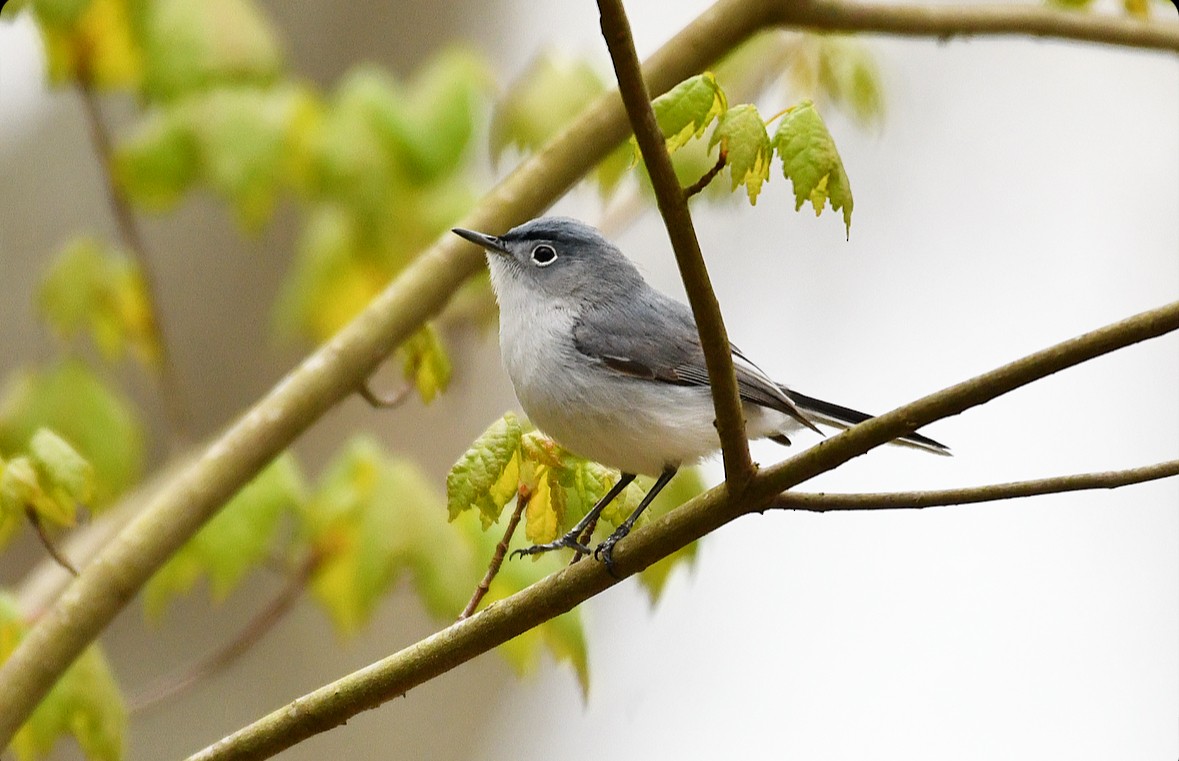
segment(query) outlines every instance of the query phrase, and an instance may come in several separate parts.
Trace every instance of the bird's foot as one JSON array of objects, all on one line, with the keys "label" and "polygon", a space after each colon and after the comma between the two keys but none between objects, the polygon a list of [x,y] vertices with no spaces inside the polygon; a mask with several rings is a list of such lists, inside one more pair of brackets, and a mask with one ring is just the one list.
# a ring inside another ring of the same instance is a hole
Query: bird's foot
[{"label": "bird's foot", "polygon": [[514,550],[509,557],[511,558],[540,554],[564,548],[572,549],[578,555],[588,555],[593,551],[580,541],[576,533],[571,532],[549,543],[539,544]]},{"label": "bird's foot", "polygon": [[608,572],[616,578],[622,578],[616,573],[613,558],[613,550],[615,545],[622,539],[628,535],[631,528],[632,527],[624,523],[594,549],[593,553],[596,560],[600,560],[605,565]]}]

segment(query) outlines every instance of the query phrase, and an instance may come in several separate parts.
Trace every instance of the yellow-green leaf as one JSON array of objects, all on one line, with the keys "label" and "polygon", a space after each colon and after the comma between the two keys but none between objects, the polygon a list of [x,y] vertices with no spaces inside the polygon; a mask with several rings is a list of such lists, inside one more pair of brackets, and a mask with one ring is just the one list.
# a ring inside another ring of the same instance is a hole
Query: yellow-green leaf
[{"label": "yellow-green leaf", "polygon": [[[121,693],[100,646],[93,645],[86,649],[49,692],[15,736],[10,747],[19,761],[33,761],[49,754],[59,739],[72,734],[88,760],[95,761],[118,761],[123,757],[127,712]],[[27,626],[21,619],[17,605],[11,597],[0,593],[0,663],[7,658],[27,633]]]},{"label": "yellow-green leaf", "polygon": [[298,509],[307,498],[307,487],[298,464],[292,455],[284,453],[262,471],[236,495],[150,579],[145,588],[145,607],[147,614],[158,618],[171,598],[186,593],[201,578],[207,576],[210,581],[210,592],[215,600],[224,599],[252,569],[264,561],[274,548],[274,536],[282,516]]},{"label": "yellow-green leaf", "polygon": [[7,455],[25,451],[36,430],[49,427],[68,441],[95,468],[95,493],[91,508],[101,508],[137,481],[143,468],[143,428],[128,400],[107,385],[81,362],[67,361],[48,368],[39,370],[27,370],[14,374],[0,394],[0,454]]},{"label": "yellow-green leaf", "polygon": [[566,508],[566,491],[559,482],[557,474],[550,468],[543,468],[535,490],[531,495],[525,510],[525,537],[534,544],[551,542],[564,532],[564,516]]},{"label": "yellow-green leaf", "polygon": [[59,514],[69,517],[67,522],[71,523],[78,503],[87,505],[93,498],[95,476],[93,466],[82,457],[69,443],[53,432],[43,428],[34,433],[29,445],[30,460],[36,469],[39,483],[50,500],[57,504]]},{"label": "yellow-green leaf", "polygon": [[773,139],[773,144],[782,160],[783,173],[793,184],[797,211],[809,199],[818,216],[829,199],[834,211],[842,210],[846,229],[850,232],[850,222],[853,205],[850,183],[833,139],[821,117],[809,101],[803,101],[784,115]]},{"label": "yellow-green leaf", "polygon": [[106,359],[115,361],[129,347],[142,362],[155,367],[159,357],[159,348],[146,287],[138,267],[129,257],[92,239],[78,239],[68,245],[51,264],[40,289],[38,301],[41,313],[58,334],[68,338],[84,331],[88,332]]},{"label": "yellow-green leaf", "polygon": [[268,19],[251,0],[204,0],[198,3],[187,0],[154,0],[145,6],[141,32],[144,43],[145,71],[144,88],[149,97],[168,99],[218,84],[231,83],[267,84],[273,81],[282,67],[282,54],[278,39]]},{"label": "yellow-green leaf", "polygon": [[754,105],[742,104],[729,109],[721,116],[710,140],[710,148],[718,144],[726,155],[732,183],[731,189],[735,190],[740,185],[745,185],[750,202],[755,205],[761,186],[769,177],[770,162],[773,152],[764,122]]},{"label": "yellow-green leaf", "polygon": [[304,508],[301,534],[313,554],[321,559],[311,581],[312,596],[323,606],[341,633],[351,634],[369,619],[376,604],[402,571],[413,570],[428,603],[452,607],[463,593],[444,579],[445,567],[461,581],[471,572],[472,557],[443,534],[441,502],[416,468],[391,458],[372,440],[362,438],[351,441],[329,466]]},{"label": "yellow-green leaf", "polygon": [[884,94],[877,63],[868,45],[862,40],[852,37],[822,35],[818,39],[818,81],[825,94],[835,105],[848,109],[862,125],[877,124],[884,116]]},{"label": "yellow-green leaf", "polygon": [[667,142],[668,151],[673,153],[692,139],[701,137],[712,121],[721,117],[728,110],[726,96],[711,72],[705,72],[682,82],[652,102],[657,122]]},{"label": "yellow-green leaf", "polygon": [[400,350],[403,358],[403,369],[406,379],[414,383],[423,402],[429,403],[440,393],[446,390],[451,376],[452,368],[449,358],[436,330],[432,324],[426,324],[403,344]]},{"label": "yellow-green leaf", "polygon": [[479,510],[485,529],[497,522],[504,507],[515,495],[519,468],[519,451],[524,430],[520,420],[509,411],[485,431],[451,469],[447,477],[447,495],[448,513],[452,521],[464,511],[473,508]]},{"label": "yellow-green leaf", "polygon": [[100,88],[136,88],[141,80],[143,68],[141,49],[133,32],[128,0],[89,0],[85,2],[74,2],[70,0],[40,0],[34,3],[46,52],[50,81],[59,84],[72,81]]},{"label": "yellow-green leaf", "polygon": [[498,159],[509,145],[525,151],[537,150],[579,113],[606,88],[597,73],[585,61],[568,59],[552,53],[547,53],[534,58],[517,80],[508,86],[506,96],[494,107],[490,130],[490,146],[493,159]]}]

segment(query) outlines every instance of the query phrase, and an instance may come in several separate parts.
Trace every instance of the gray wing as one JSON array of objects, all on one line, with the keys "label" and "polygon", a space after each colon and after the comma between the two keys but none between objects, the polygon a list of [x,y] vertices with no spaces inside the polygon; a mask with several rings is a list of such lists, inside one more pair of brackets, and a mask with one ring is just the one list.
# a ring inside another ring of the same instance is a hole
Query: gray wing
[{"label": "gray wing", "polygon": [[[632,298],[617,301],[608,305],[594,305],[585,310],[573,330],[574,345],[579,352],[621,374],[677,385],[708,387],[709,383],[705,360],[692,314],[689,307],[648,288],[632,294]],[[780,387],[737,349],[731,345],[739,394],[744,401],[784,413],[809,428],[818,431]]]}]

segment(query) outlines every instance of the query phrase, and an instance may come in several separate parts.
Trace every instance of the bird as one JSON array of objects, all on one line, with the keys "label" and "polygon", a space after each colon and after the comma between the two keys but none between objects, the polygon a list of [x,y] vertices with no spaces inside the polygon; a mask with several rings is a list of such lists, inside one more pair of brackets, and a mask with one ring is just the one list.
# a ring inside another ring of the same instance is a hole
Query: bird
[{"label": "bird", "polygon": [[[594,227],[570,217],[546,216],[526,222],[499,236],[456,227],[451,232],[483,248],[500,314],[499,338],[503,363],[525,415],[541,431],[573,454],[620,471],[619,480],[569,532],[553,541],[516,550],[513,557],[570,548],[580,555],[592,552],[581,538],[610,502],[640,474],[657,478],[636,509],[592,553],[613,573],[613,547],[630,532],[638,518],[681,467],[697,462],[720,449],[707,369],[692,309],[649,285],[629,258]],[[790,445],[789,433],[805,428],[820,432],[817,423],[843,428],[870,419],[871,415],[798,392],[773,380],[736,347],[730,346],[748,437]],[[911,433],[895,441],[938,454],[949,454],[948,447],[920,433]]]}]

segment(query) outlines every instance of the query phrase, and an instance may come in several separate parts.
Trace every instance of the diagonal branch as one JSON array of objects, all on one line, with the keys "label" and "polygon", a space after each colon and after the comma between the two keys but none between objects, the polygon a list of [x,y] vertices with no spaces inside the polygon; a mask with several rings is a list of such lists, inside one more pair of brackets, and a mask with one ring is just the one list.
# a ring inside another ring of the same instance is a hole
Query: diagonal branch
[{"label": "diagonal branch", "polygon": [[[67,594],[45,613],[0,669],[0,746],[4,747],[58,678],[163,563],[208,520],[227,499],[319,417],[362,384],[381,360],[441,307],[459,285],[482,265],[476,248],[448,236],[417,259],[353,321],[294,370],[149,501],[147,509],[121,531],[84,569]],[[763,27],[788,24],[843,31],[862,29],[902,35],[1037,34],[1135,47],[1151,47],[1179,51],[1179,26],[1035,9],[1013,9],[1007,22],[992,20],[993,11],[960,6],[939,10],[959,23],[886,25],[877,16],[887,11],[876,6],[808,4],[812,18],[785,18],[792,5],[786,0],[719,0],[648,59],[644,74],[651,95],[661,94],[683,79],[695,74]],[[500,230],[540,213],[626,137],[627,122],[617,94],[606,94],[593,103],[573,124],[496,186],[461,224],[477,229]],[[700,516],[701,509],[721,504],[716,494],[674,512],[655,529],[636,532],[622,547],[623,568],[654,560],[653,536],[673,550],[711,529],[718,516]],[[572,583],[583,576],[602,589],[610,578],[595,580],[593,565],[581,563],[556,578],[565,597],[553,596],[552,582],[530,591],[532,621],[549,608],[569,609],[593,592]],[[483,644],[490,610],[462,622],[479,636],[464,660],[497,644]],[[860,27],[832,10],[866,13]],[[514,606],[496,605],[494,617],[520,615]],[[785,487],[780,476],[765,501]],[[894,418],[888,425],[895,428],[889,439],[905,428]],[[897,13],[914,13],[902,5]],[[856,446],[871,447],[856,437]]]},{"label": "diagonal branch", "polygon": [[[770,490],[778,482],[799,483],[899,436],[933,420],[981,403],[1090,358],[1179,329],[1178,301],[1075,338],[929,396],[857,426],[756,476],[745,496],[737,497],[722,487],[714,488],[634,533],[617,547],[616,567],[624,577],[637,572],[743,514],[764,510],[781,489]],[[618,582],[600,563],[578,563],[550,576],[516,594],[397,653],[320,688],[191,756],[189,761],[267,758],[313,735],[335,727],[360,712],[375,707],[439,675],[568,610]]]},{"label": "diagonal branch", "polygon": [[622,99],[637,142],[647,167],[658,206],[668,233],[697,327],[710,382],[727,483],[738,493],[753,475],[754,467],[749,452],[744,416],[739,395],[730,345],[718,302],[713,290],[689,211],[686,197],[675,174],[664,138],[657,124],[634,45],[629,23],[621,0],[598,0],[602,32],[612,59]]},{"label": "diagonal branch", "polygon": [[767,505],[767,509],[778,509],[817,512],[922,509],[931,507],[982,503],[1034,496],[1097,489],[1111,489],[1179,475],[1179,460],[1171,460],[1152,465],[1122,470],[1088,473],[962,488],[924,491],[843,494],[784,492]]}]

